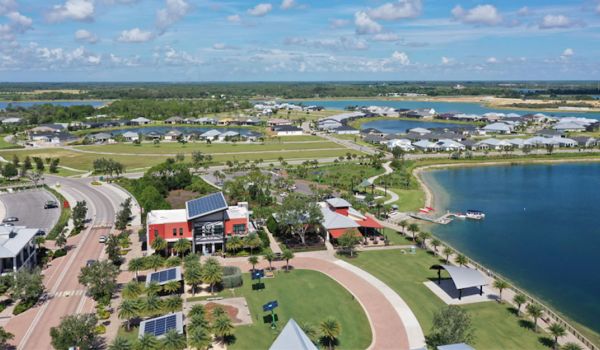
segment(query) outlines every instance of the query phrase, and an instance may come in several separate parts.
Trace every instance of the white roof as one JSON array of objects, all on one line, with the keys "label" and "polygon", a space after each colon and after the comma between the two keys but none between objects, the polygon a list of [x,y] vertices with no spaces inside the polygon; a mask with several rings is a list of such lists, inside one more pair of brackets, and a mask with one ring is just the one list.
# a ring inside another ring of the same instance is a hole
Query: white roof
[{"label": "white roof", "polygon": [[344,199],[336,197],[332,198],[330,198],[325,201],[331,206],[336,208],[345,207],[351,207],[351,204],[347,201]]},{"label": "white roof", "polygon": [[473,287],[478,287],[489,284],[484,274],[478,270],[466,267],[462,267],[450,265],[441,265],[450,275],[457,289],[461,289]]},{"label": "white roof", "polygon": [[421,140],[414,143],[412,144],[415,146],[421,148],[428,148],[437,147],[435,144],[429,141],[425,140]]},{"label": "white roof", "polygon": [[511,142],[505,140],[490,138],[488,139],[486,139],[479,142],[476,144],[483,144],[491,146],[511,146]]},{"label": "white roof", "polygon": [[553,127],[556,130],[585,130],[585,126],[579,123],[571,122],[560,122]]},{"label": "white roof", "polygon": [[233,131],[227,131],[223,133],[219,136],[225,137],[232,136],[236,136],[241,135],[237,132]]},{"label": "white roof", "polygon": [[441,139],[435,144],[441,147],[450,147],[463,148],[466,147],[462,144],[456,141],[449,139]]},{"label": "white roof", "polygon": [[138,117],[138,118],[133,119],[130,121],[137,122],[150,122],[150,120],[146,118],[142,117]]},{"label": "white roof", "polygon": [[277,337],[269,349],[270,350],[317,350],[318,348],[314,345],[310,339],[304,332],[301,328],[294,320],[295,319],[290,319],[286,325]]},{"label": "white roof", "polygon": [[124,135],[122,136],[127,137],[137,137],[139,136],[138,133],[132,131],[128,131],[122,134]]},{"label": "white roof", "polygon": [[228,218],[233,219],[248,218],[249,214],[249,212],[247,208],[243,206],[230,206],[227,210],[227,214]]},{"label": "white roof", "polygon": [[421,134],[426,134],[431,133],[431,131],[427,129],[419,127],[418,127],[407,130],[410,132]]},{"label": "white roof", "polygon": [[214,129],[207,131],[201,134],[200,136],[203,137],[212,137],[221,135],[222,134],[218,131]]},{"label": "white roof", "polygon": [[11,258],[18,254],[35,236],[40,229],[27,228],[23,226],[2,226],[0,229],[0,258]]},{"label": "white roof", "polygon": [[147,219],[147,224],[157,224],[179,222],[187,222],[187,217],[185,209],[177,209],[173,210],[153,210],[148,214]]},{"label": "white roof", "polygon": [[361,226],[350,218],[344,215],[335,212],[330,209],[329,208],[326,203],[320,202],[320,208],[323,215],[323,220],[322,224],[324,228],[328,230],[333,229],[352,228],[356,228]]},{"label": "white roof", "polygon": [[365,115],[363,112],[350,112],[348,113],[344,113],[322,118],[320,119],[323,120],[327,119],[334,120],[340,122],[350,118],[356,118],[361,117]]},{"label": "white roof", "polygon": [[484,128],[483,126],[483,130],[490,131],[510,131],[512,130],[511,126],[505,123],[501,123],[497,122],[499,123],[494,123],[487,125]]}]

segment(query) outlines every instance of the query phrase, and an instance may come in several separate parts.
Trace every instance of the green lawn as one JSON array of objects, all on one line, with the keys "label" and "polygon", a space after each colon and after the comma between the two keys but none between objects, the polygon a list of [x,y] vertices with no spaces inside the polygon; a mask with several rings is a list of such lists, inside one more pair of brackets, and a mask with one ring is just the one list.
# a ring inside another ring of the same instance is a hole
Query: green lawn
[{"label": "green lawn", "polygon": [[[319,272],[307,270],[295,270],[289,273],[278,272],[275,278],[263,280],[267,288],[261,291],[252,291],[252,284],[248,274],[244,274],[244,285],[234,290],[233,295],[228,289],[219,294],[226,297],[235,296],[244,296],[247,301],[254,323],[246,326],[239,326],[235,328],[236,342],[227,348],[232,349],[268,349],[290,317],[301,325],[306,322],[310,323],[315,327],[327,317],[331,316],[340,322],[342,328],[339,349],[366,349],[371,342],[371,333],[368,320],[360,305],[349,292],[332,279]],[[275,310],[278,318],[278,329],[272,331],[269,324],[263,322],[263,316],[268,315],[261,310],[263,305],[272,300],[277,300],[280,306]]]},{"label": "green lawn", "polygon": [[10,143],[4,140],[4,136],[5,137],[8,135],[0,135],[0,149],[14,149],[23,148],[23,146],[18,145]]},{"label": "green lawn", "polygon": [[360,135],[356,135],[342,134],[343,135],[332,134],[331,136],[338,139],[343,140],[348,140],[352,141],[357,144],[366,147],[373,148],[375,149],[374,145],[363,141]]},{"label": "green lawn", "polygon": [[[434,278],[437,274],[428,268],[440,261],[422,250],[417,250],[417,255],[402,254],[397,250],[360,252],[357,258],[347,260],[351,263],[369,272],[380,279],[398,293],[407,303],[415,314],[426,335],[431,330],[433,315],[436,311],[444,307],[444,303],[423,284],[429,278]],[[495,302],[486,302],[463,306],[470,314],[475,327],[476,339],[473,346],[478,349],[547,349],[539,340],[544,334],[536,333],[520,326],[519,320],[509,309],[509,305],[502,305]]]},{"label": "green lawn", "polygon": [[420,208],[422,208],[425,202],[425,195],[423,191],[419,189],[408,189],[410,190],[395,188],[391,188],[389,189],[399,195],[399,200],[393,204],[398,205],[398,210],[403,212],[412,211],[416,211]]}]

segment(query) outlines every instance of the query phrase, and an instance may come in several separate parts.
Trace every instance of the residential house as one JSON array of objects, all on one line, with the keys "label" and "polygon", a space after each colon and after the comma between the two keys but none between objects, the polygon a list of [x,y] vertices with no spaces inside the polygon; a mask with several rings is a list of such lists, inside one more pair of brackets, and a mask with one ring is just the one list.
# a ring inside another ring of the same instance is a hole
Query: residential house
[{"label": "residential house", "polygon": [[487,133],[508,134],[512,133],[514,128],[512,125],[505,123],[501,122],[497,122],[495,123],[489,124],[483,127],[482,130]]},{"label": "residential house", "polygon": [[425,140],[421,140],[416,142],[415,143],[414,141],[412,145],[417,149],[428,152],[431,151],[437,151],[440,149],[439,148],[436,144],[436,143]]},{"label": "residential house", "polygon": [[139,141],[139,134],[136,132],[128,131],[122,134],[123,139],[127,142],[132,142]]},{"label": "residential house", "polygon": [[445,151],[453,152],[454,151],[464,150],[465,146],[461,143],[450,139],[441,139],[435,143],[438,149],[438,150]]},{"label": "residential house", "polygon": [[295,126],[289,125],[282,125],[280,126],[275,126],[271,127],[271,130],[278,136],[290,136],[303,135],[303,131],[302,129]]},{"label": "residential house", "polygon": [[65,131],[65,127],[63,125],[57,124],[43,124],[29,130],[29,133],[35,133],[33,134],[42,133],[57,133]]},{"label": "residential house", "polygon": [[75,141],[79,138],[69,133],[65,132],[39,132],[41,133],[31,134],[29,136],[30,141],[33,141],[30,144],[34,146],[42,144],[47,145],[45,144],[54,146],[64,144]]},{"label": "residential house", "polygon": [[339,121],[331,119],[322,119],[324,120],[319,120],[317,123],[317,129],[327,131],[333,130],[343,126],[343,124]]},{"label": "residential house", "polygon": [[221,132],[217,130],[213,129],[210,130],[205,132],[200,135],[200,138],[205,140],[209,140],[212,141],[217,139],[221,134]]},{"label": "residential house", "polygon": [[169,118],[164,121],[165,124],[181,124],[184,122],[184,118],[183,118],[179,116],[175,116]]},{"label": "residential house", "polygon": [[269,127],[278,126],[291,125],[293,124],[291,120],[276,118],[272,118],[274,119],[270,119],[266,122]]},{"label": "residential house", "polygon": [[512,147],[514,145],[510,142],[502,139],[489,138],[478,142],[476,145],[481,146],[485,146],[484,149],[501,150]]},{"label": "residential house", "polygon": [[598,143],[596,139],[592,137],[575,137],[572,139],[577,142],[579,147],[584,148],[591,148],[597,146]]},{"label": "residential house", "polygon": [[4,125],[12,125],[19,124],[22,122],[22,118],[16,117],[9,117],[4,119],[0,122]]},{"label": "residential house", "polygon": [[553,126],[553,129],[558,131],[561,132],[581,132],[586,131],[586,126],[579,123],[573,122],[560,122]]},{"label": "residential house", "polygon": [[226,141],[232,139],[237,138],[241,135],[240,134],[239,132],[229,130],[219,135],[218,138],[221,141]]},{"label": "residential house", "polygon": [[361,132],[359,130],[352,127],[346,125],[342,125],[332,130],[334,133],[342,135],[345,134],[352,134],[357,135]]},{"label": "residential house", "polygon": [[409,152],[410,151],[414,151],[415,148],[411,145],[411,141],[407,139],[393,139],[385,142],[386,145],[389,150],[392,150],[396,148],[400,148],[401,150]]},{"label": "residential house", "polygon": [[376,220],[361,213],[352,207],[350,203],[341,198],[330,198],[323,202],[318,203],[323,215],[323,220],[321,224],[325,231],[327,240],[337,239],[345,233],[349,231],[361,235],[370,235],[383,228]]},{"label": "residential house", "polygon": [[378,134],[367,134],[367,135],[363,137],[363,141],[368,143],[375,144],[380,144],[387,140],[386,139]]},{"label": "residential house", "polygon": [[112,140],[114,142],[113,137],[110,133],[106,133],[100,132],[102,133],[91,134],[87,136],[88,139],[93,142],[98,143],[106,143]]},{"label": "residential house", "polygon": [[419,127],[418,127],[407,130],[409,131],[407,132],[410,133],[421,135],[429,134],[432,132],[431,130]]},{"label": "residential house", "polygon": [[436,113],[435,109],[431,108],[420,108],[412,110],[411,110],[405,113],[405,116],[409,118],[425,119],[432,118]]},{"label": "residential house", "polygon": [[152,121],[149,119],[143,117],[139,117],[129,121],[129,124],[132,125],[147,125],[151,123]]},{"label": "residential house", "polygon": [[183,133],[179,130],[175,129],[172,129],[165,133],[164,138],[167,141],[178,141],[179,139],[179,138],[183,137]]}]

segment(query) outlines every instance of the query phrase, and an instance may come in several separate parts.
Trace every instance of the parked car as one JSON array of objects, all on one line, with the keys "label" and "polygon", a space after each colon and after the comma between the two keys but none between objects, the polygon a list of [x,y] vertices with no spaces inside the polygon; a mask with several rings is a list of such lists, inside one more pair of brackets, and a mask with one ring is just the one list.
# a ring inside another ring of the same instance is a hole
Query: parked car
[{"label": "parked car", "polygon": [[20,220],[16,217],[7,217],[2,220],[3,223],[7,223],[16,222]]},{"label": "parked car", "polygon": [[58,203],[56,201],[50,200],[48,201],[46,201],[44,205],[44,209],[58,208]]},{"label": "parked car", "polygon": [[98,260],[91,259],[89,260],[87,260],[86,265],[88,267],[96,263],[97,261]]},{"label": "parked car", "polygon": [[14,224],[12,223],[3,223],[1,224],[0,225],[0,226],[9,227],[14,226]]},{"label": "parked car", "polygon": [[108,238],[107,237],[106,235],[101,235],[99,238],[99,243],[106,243]]}]

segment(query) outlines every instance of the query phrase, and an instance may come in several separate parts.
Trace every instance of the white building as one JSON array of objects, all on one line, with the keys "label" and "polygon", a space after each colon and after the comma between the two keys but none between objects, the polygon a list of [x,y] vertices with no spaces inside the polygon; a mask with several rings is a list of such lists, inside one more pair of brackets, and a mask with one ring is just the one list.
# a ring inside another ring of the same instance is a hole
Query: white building
[{"label": "white building", "polygon": [[272,127],[272,131],[278,136],[292,136],[303,135],[303,131],[302,129],[295,126],[289,125],[282,125],[280,126],[276,126]]},{"label": "white building", "polygon": [[29,229],[22,226],[0,226],[0,274],[16,272],[24,266],[33,267],[36,262],[36,251],[35,238],[40,229]]},{"label": "white building", "polygon": [[210,140],[212,140],[211,141],[216,139],[222,134],[218,130],[212,129],[201,134],[200,137],[201,139]]},{"label": "white building", "polygon": [[221,141],[225,141],[232,138],[236,138],[240,136],[240,133],[235,131],[231,131],[231,130],[220,134],[217,138]]},{"label": "white building", "polygon": [[500,122],[496,122],[498,123],[494,123],[484,126],[483,129],[486,133],[510,134],[513,130],[514,129],[513,125],[506,123]]},{"label": "white building", "polygon": [[412,145],[410,140],[406,139],[393,139],[385,142],[386,145],[389,150],[394,150],[392,149],[398,148],[402,149],[404,151],[412,151],[416,148],[412,146]]},{"label": "white building", "polygon": [[125,141],[131,142],[138,141],[139,139],[139,134],[135,132],[129,131],[126,132],[122,134],[122,136]]},{"label": "white building", "polygon": [[339,134],[352,134],[356,135],[360,133],[361,132],[357,129],[351,127],[349,126],[343,125],[339,127],[332,130],[334,133]]},{"label": "white building", "polygon": [[130,122],[131,124],[136,125],[147,125],[151,123],[151,120],[148,119],[143,117],[137,117],[139,118],[132,119]]}]

